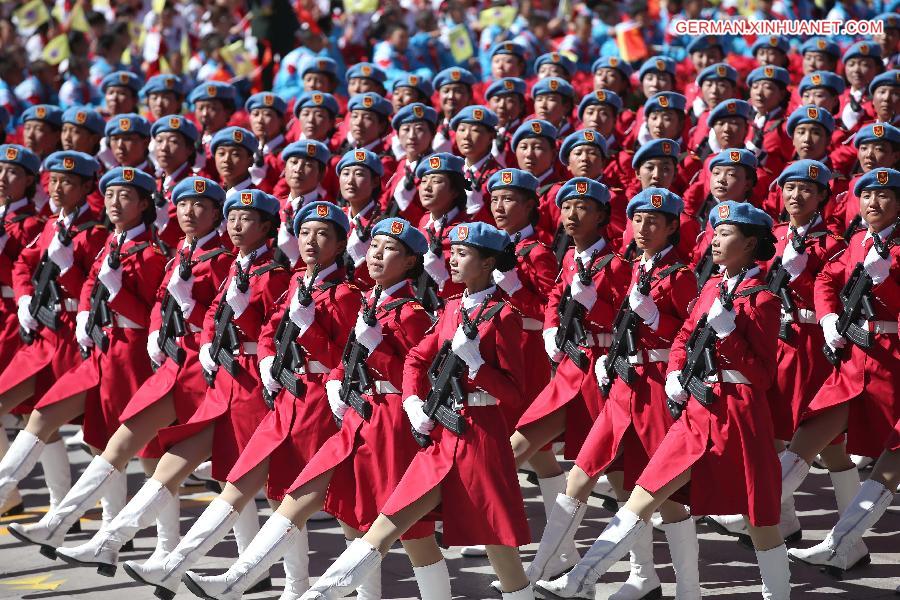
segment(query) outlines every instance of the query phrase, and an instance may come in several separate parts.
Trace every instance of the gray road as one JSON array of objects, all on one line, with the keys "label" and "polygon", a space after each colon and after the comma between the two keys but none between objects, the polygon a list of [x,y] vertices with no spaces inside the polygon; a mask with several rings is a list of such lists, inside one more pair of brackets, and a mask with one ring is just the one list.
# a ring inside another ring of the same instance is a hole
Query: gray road
[{"label": "gray road", "polygon": [[[154,598],[150,588],[138,586],[120,570],[115,578],[103,578],[91,570],[72,568],[59,561],[52,563],[8,534],[5,524],[13,518],[0,521],[0,598],[73,600],[141,600]],[[837,581],[814,569],[792,565],[793,597],[802,599],[835,598],[863,599],[898,598],[893,591],[900,583],[900,500],[896,502],[866,540],[872,556],[872,564],[856,572],[851,581]],[[753,553],[732,540],[714,533],[701,525],[700,570],[704,594],[730,600],[759,598],[759,576]],[[797,496],[798,511],[805,528],[803,546],[822,539],[837,517],[829,475],[815,469]],[[493,578],[487,559],[462,558],[455,547],[444,551],[449,563],[455,598],[497,598],[487,586]],[[310,524],[311,574],[320,575],[345,544],[335,520]],[[394,549],[383,564],[383,598],[388,599],[416,598],[418,594],[411,568],[401,550]],[[21,485],[29,511],[21,521],[35,521],[46,508],[47,494],[40,477],[32,476]],[[663,533],[655,532],[655,554],[658,575],[664,583],[664,594],[674,597],[674,575]],[[191,521],[213,496],[204,489],[186,488],[182,497],[182,531],[186,531]],[[586,549],[612,515],[598,505],[590,510],[578,535],[581,550]],[[198,570],[212,572],[226,567],[237,549],[230,535],[200,563]],[[538,539],[544,522],[543,510],[537,489],[522,479],[533,539]],[[627,562],[620,562],[598,587],[597,598],[607,598],[627,576]],[[135,541],[136,551],[123,557],[141,559],[149,555],[155,543],[153,528],[143,531]],[[68,544],[85,540],[99,527],[99,507],[82,518],[83,534],[69,537]],[[71,450],[70,457],[75,473],[80,473],[90,458],[82,450]],[[144,480],[136,463],[129,470],[129,490],[133,494]],[[279,589],[245,598],[279,598]],[[529,562],[537,545],[523,547],[523,559]],[[282,570],[279,565],[272,570],[276,587],[281,582]],[[269,515],[269,509],[260,503],[260,514]],[[178,598],[195,598],[185,590]]]}]

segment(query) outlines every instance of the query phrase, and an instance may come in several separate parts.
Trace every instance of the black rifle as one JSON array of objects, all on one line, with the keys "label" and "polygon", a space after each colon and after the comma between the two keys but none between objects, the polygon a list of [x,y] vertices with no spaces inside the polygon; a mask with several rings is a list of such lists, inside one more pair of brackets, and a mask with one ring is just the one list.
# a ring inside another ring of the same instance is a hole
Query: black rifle
[{"label": "black rifle", "polygon": [[[58,307],[61,298],[58,285],[56,280],[60,273],[59,267],[50,259],[46,250],[32,278],[34,290],[27,310],[38,323],[54,331],[58,328]],[[58,221],[58,239],[65,247],[72,244],[72,229],[64,226]],[[22,339],[28,344],[33,343],[34,333],[20,327],[19,332]]]},{"label": "black rifle", "polygon": [[[352,408],[366,421],[370,420],[372,413],[372,405],[361,396],[373,387],[365,363],[368,356],[368,349],[356,339],[355,332],[351,331],[342,358],[342,363],[344,367],[344,375],[341,388],[341,400]],[[371,305],[365,304],[362,313],[362,319],[368,326],[375,326],[377,322],[376,314],[377,304],[382,292],[382,286],[375,286],[373,293],[373,297]],[[340,420],[335,417],[336,421],[340,427]]]},{"label": "black rifle", "polygon": [[[708,315],[704,315],[697,324],[686,345],[687,353],[687,358],[678,378],[682,386],[686,390],[704,406],[710,406],[715,399],[712,389],[703,382],[707,376],[716,372],[715,348],[717,337],[716,331],[707,321]],[[734,298],[738,288],[746,275],[748,269],[744,269],[738,276],[733,288],[729,292],[724,279],[719,285],[719,300],[725,310],[730,311],[733,307]],[[676,403],[667,398],[667,405],[673,417],[678,420],[686,405]]]},{"label": "black rifle", "polygon": [[[305,390],[296,376],[297,371],[304,366],[305,354],[303,350],[297,342],[297,338],[300,332],[298,327],[290,317],[290,304],[289,302],[276,330],[274,342],[276,350],[275,358],[270,369],[271,376],[283,386],[289,393],[298,398],[302,396]],[[300,280],[297,287],[297,295],[299,303],[304,306],[308,306],[313,301],[312,294],[317,276],[320,270],[320,265],[316,264],[313,268],[309,285]],[[274,409],[275,396],[263,386],[263,398],[269,409]]]},{"label": "black rifle", "polygon": [[[108,350],[109,340],[102,328],[112,323],[112,314],[108,305],[109,291],[98,277],[91,292],[90,309],[85,329],[97,348],[104,353]],[[114,239],[110,244],[110,250],[107,257],[107,265],[114,270],[121,268],[121,248],[125,241],[125,233],[123,232],[118,239]],[[83,358],[89,356],[88,348],[81,348]]]},{"label": "black rifle", "polygon": [[[791,317],[795,316],[796,307],[793,301],[789,287],[790,275],[782,265],[782,258],[778,257],[774,262],[767,276],[766,283],[770,291],[778,296],[782,303],[782,312]],[[791,226],[790,230],[792,235],[790,244],[799,255],[805,253],[806,241],[809,236],[809,230],[802,235],[798,235],[795,227]],[[785,341],[789,340],[791,333],[790,321],[782,319],[780,323],[778,337]],[[810,222],[810,229],[818,214],[817,213]]]},{"label": "black rifle", "polygon": [[701,291],[715,270],[715,266],[712,255],[712,247],[710,243],[695,268],[694,271],[697,281],[697,287],[698,293]]},{"label": "black rifle", "polygon": [[[240,340],[233,322],[234,310],[226,300],[229,286],[226,286],[215,314],[215,332],[210,351],[210,355],[215,364],[222,366],[232,377],[237,375],[238,366],[234,359],[234,351],[240,347]],[[237,261],[235,278],[237,289],[244,294],[249,288],[250,268],[255,260],[256,252],[250,254],[247,270],[242,269],[240,261]],[[213,386],[215,381],[215,373],[210,373],[204,370],[204,376],[208,385]]]},{"label": "black rifle", "polygon": [[[630,307],[629,297],[626,295],[616,317],[612,343],[606,358],[605,370],[609,383],[600,387],[601,395],[607,397],[617,374],[627,384],[631,384],[634,378],[635,372],[627,358],[638,351],[636,338],[638,326],[642,320]],[[645,296],[649,294],[653,272],[658,264],[658,253],[652,260],[648,270],[642,271],[636,284],[638,291]]]},{"label": "black rifle", "polygon": [[264,164],[264,148],[266,142],[264,138],[259,139],[258,147],[254,154],[254,166],[258,168],[262,167]]},{"label": "black rifle", "polygon": [[[465,420],[453,407],[465,406],[466,396],[460,380],[467,365],[452,349],[452,340],[445,340],[427,372],[431,387],[422,408],[426,415],[457,435],[461,435],[465,429]],[[482,302],[474,320],[469,318],[466,310],[460,307],[462,315],[462,328],[467,338],[474,339],[478,334],[478,325],[485,320],[492,318],[503,306],[500,302],[485,316],[485,310],[490,299],[489,295]],[[432,443],[429,435],[421,434],[413,428],[413,435],[420,447],[426,448]]]},{"label": "black rifle", "polygon": [[862,219],[861,214],[857,214],[851,221],[848,226],[843,235],[844,240],[849,241],[850,239],[860,227],[862,223]]},{"label": "black rifle", "polygon": [[[165,196],[164,189],[164,176],[157,179],[158,183],[158,187],[152,194],[151,198],[157,210],[165,208],[167,210],[168,201]],[[151,228],[151,232],[154,241],[160,248],[167,257],[172,257],[173,252],[171,247],[167,244],[159,237],[159,233],[157,228],[154,223]]]},{"label": "black rifle", "polygon": [[561,266],[568,250],[571,246],[573,242],[572,237],[567,234],[563,225],[561,223],[557,229],[551,247],[553,253],[557,260],[557,265]]},{"label": "black rifle", "polygon": [[[417,279],[415,286],[415,298],[429,313],[434,314],[443,306],[443,302],[437,294],[437,284],[424,269]],[[440,235],[433,235],[427,228],[425,231],[429,238],[429,250],[438,257],[443,257],[443,247]],[[445,223],[442,217],[441,224]]]},{"label": "black rifle", "polygon": [[[862,318],[871,319],[876,315],[871,302],[870,293],[873,283],[871,278],[865,269],[863,263],[858,263],[848,279],[839,296],[843,305],[843,309],[837,320],[836,327],[838,333],[861,348],[866,349],[870,348],[873,342],[871,332],[858,325],[857,321]],[[840,350],[833,351],[826,343],[823,347],[823,352],[830,363],[837,367],[844,358]],[[882,257],[886,257],[887,249],[885,248]],[[874,239],[880,242],[880,237],[876,235]],[[881,255],[881,248],[876,249]]]},{"label": "black rifle", "polygon": [[[566,354],[579,369],[586,373],[589,363],[587,356],[578,346],[587,339],[583,324],[585,313],[584,307],[571,297],[571,284],[565,288],[558,307],[560,322],[555,335],[555,341],[556,347]],[[585,285],[592,284],[592,269],[598,253],[594,252],[586,268],[580,258],[575,258],[578,279]]]},{"label": "black rifle", "polygon": [[[186,333],[186,326],[183,314],[177,301],[170,293],[166,292],[161,307],[162,323],[159,335],[158,344],[165,354],[179,365],[183,365],[186,355],[184,349],[177,344],[176,339],[183,337]],[[177,276],[186,282],[192,275],[192,259],[199,238],[194,237],[187,252],[183,249],[179,254],[179,266]]]}]

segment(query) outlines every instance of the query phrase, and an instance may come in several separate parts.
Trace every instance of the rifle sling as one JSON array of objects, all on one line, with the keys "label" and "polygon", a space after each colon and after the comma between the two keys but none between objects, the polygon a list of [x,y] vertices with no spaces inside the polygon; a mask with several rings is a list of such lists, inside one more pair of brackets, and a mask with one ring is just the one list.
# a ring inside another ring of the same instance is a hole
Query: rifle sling
[{"label": "rifle sling", "polygon": [[535,242],[524,247],[516,252],[516,256],[521,257],[527,257],[533,248],[537,246],[539,242]]}]

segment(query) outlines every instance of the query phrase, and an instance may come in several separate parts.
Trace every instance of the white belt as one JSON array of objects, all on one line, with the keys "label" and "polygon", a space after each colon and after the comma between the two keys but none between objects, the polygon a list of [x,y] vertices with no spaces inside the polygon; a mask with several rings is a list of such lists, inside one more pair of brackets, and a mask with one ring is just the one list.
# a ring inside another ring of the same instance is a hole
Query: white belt
[{"label": "white belt", "polygon": [[2,286],[0,289],[0,295],[4,298],[14,298],[14,293],[13,289],[9,286]]},{"label": "white belt", "polygon": [[629,357],[629,363],[633,365],[644,364],[644,353],[646,353],[648,363],[663,362],[668,362],[670,351],[669,349],[649,349]]},{"label": "white belt", "polygon": [[253,355],[257,354],[257,348],[258,344],[255,342],[247,342],[238,346],[238,348],[232,353],[235,355]]},{"label": "white belt", "polygon": [[113,326],[115,327],[133,329],[144,329],[144,326],[137,323],[118,313],[113,313]]},{"label": "white belt", "polygon": [[706,381],[709,383],[717,383],[721,381],[723,383],[746,384],[750,384],[750,381],[740,372],[736,370],[724,370],[715,375],[715,373],[709,376]]},{"label": "white belt", "polygon": [[375,381],[374,388],[376,394],[400,394],[402,390],[400,390],[389,381],[383,380]]},{"label": "white belt", "polygon": [[610,347],[613,340],[613,335],[609,333],[600,333],[596,334],[586,334],[584,342],[578,345],[582,347],[591,347],[595,346],[600,347]]},{"label": "white belt", "polygon": [[786,322],[796,322],[806,324],[817,324],[818,321],[814,310],[804,309],[796,309],[796,318],[792,315],[788,313],[782,312],[782,320]]},{"label": "white belt", "polygon": [[77,312],[78,308],[78,303],[79,305],[78,299],[72,298],[64,298],[62,305],[65,311],[70,312]]},{"label": "white belt", "polygon": [[539,331],[543,330],[543,324],[541,320],[530,318],[523,318],[523,329],[527,331]]},{"label": "white belt", "polygon": [[475,407],[492,406],[498,404],[498,399],[487,392],[479,390],[468,394],[466,404],[470,407]]},{"label": "white belt", "polygon": [[300,374],[324,374],[328,373],[332,370],[327,367],[322,363],[314,360],[308,360],[305,366],[301,366],[297,372]]},{"label": "white belt", "polygon": [[196,326],[192,324],[188,324],[190,333],[198,333],[202,332],[202,328]]},{"label": "white belt", "polygon": [[867,321],[866,329],[876,334],[898,334],[898,323],[895,321]]}]

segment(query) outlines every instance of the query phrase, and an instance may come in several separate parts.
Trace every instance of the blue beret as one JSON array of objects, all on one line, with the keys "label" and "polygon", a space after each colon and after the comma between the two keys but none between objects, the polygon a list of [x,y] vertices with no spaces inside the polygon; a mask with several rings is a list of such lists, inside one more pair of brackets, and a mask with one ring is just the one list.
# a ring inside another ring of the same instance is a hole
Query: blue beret
[{"label": "blue beret", "polygon": [[800,46],[800,54],[804,55],[809,52],[818,52],[826,54],[835,58],[836,59],[840,58],[840,49],[837,43],[834,42],[821,37],[813,37]]},{"label": "blue beret", "polygon": [[887,86],[900,87],[900,70],[894,69],[882,73],[873,78],[869,86],[869,94],[874,95],[876,88],[883,86]]},{"label": "blue beret", "polygon": [[189,120],[183,116],[179,115],[169,115],[161,118],[154,122],[150,131],[153,137],[161,133],[168,132],[181,133],[193,143],[199,138],[199,133],[195,125]]},{"label": "blue beret", "polygon": [[[143,137],[150,137],[151,124],[143,117],[134,113],[126,113],[113,116],[106,124],[104,133],[106,137],[117,135],[123,135],[135,133]],[[160,120],[166,120],[165,116]]]},{"label": "blue beret", "polygon": [[392,89],[395,90],[400,87],[407,87],[415,89],[424,97],[430,99],[434,92],[431,82],[427,79],[415,74],[405,73],[400,77],[394,80]]},{"label": "blue beret", "polygon": [[372,237],[380,235],[385,235],[397,239],[407,246],[414,254],[423,255],[428,251],[428,242],[423,233],[413,226],[407,220],[395,217],[380,220],[373,228],[371,233]]},{"label": "blue beret", "polygon": [[655,56],[647,59],[640,67],[638,80],[642,80],[645,75],[650,72],[664,73],[668,74],[674,78],[676,70],[676,64],[673,59],[663,56]]},{"label": "blue beret", "polygon": [[736,85],[738,76],[736,70],[725,62],[713,64],[707,67],[701,71],[696,80],[698,86],[707,80],[727,80]]},{"label": "blue beret", "polygon": [[235,126],[231,126],[222,129],[215,133],[210,143],[210,151],[214,154],[219,146],[225,145],[230,146],[236,146],[244,148],[252,155],[256,152],[259,147],[259,142],[255,135],[249,130]]},{"label": "blue beret", "polygon": [[207,198],[215,202],[216,204],[221,205],[225,202],[226,193],[222,187],[217,183],[207,178],[196,176],[192,176],[184,179],[177,183],[173,189],[171,195],[171,202],[176,205],[181,199],[198,197]]},{"label": "blue beret", "polygon": [[842,59],[845,64],[852,58],[870,58],[876,62],[880,62],[882,55],[882,51],[881,46],[869,41],[863,41],[852,44],[843,54]]},{"label": "blue beret", "polygon": [[738,99],[730,99],[719,102],[709,114],[707,118],[707,126],[711,127],[716,120],[737,116],[749,121],[754,111],[752,107],[747,101]]},{"label": "blue beret", "polygon": [[131,90],[137,96],[140,92],[143,84],[140,78],[130,71],[116,71],[105,76],[101,81],[100,87],[101,91],[105,93],[109,87],[117,86],[122,87],[126,87]]},{"label": "blue beret", "polygon": [[546,120],[533,119],[524,122],[515,131],[512,138],[512,149],[514,150],[520,141],[526,138],[542,137],[548,140],[551,145],[555,147],[556,139],[558,135],[557,129]]},{"label": "blue beret", "polygon": [[750,169],[754,174],[758,166],[758,160],[753,152],[745,149],[731,148],[724,149],[714,156],[709,163],[708,168],[711,172],[715,166],[731,166],[740,165]]},{"label": "blue beret", "polygon": [[771,65],[766,65],[755,69],[748,74],[746,81],[748,87],[752,86],[756,81],[765,80],[770,80],[778,82],[787,87],[791,84],[790,75],[786,69]]},{"label": "blue beret", "polygon": [[21,119],[23,123],[29,121],[33,120],[46,122],[58,128],[61,128],[63,111],[54,105],[40,104],[31,106],[23,112]]},{"label": "blue beret", "polygon": [[29,173],[33,175],[37,175],[40,169],[41,161],[39,157],[30,150],[22,146],[14,144],[5,144],[0,147],[0,162],[3,162],[17,165],[23,168]]},{"label": "blue beret", "polygon": [[380,178],[384,173],[383,166],[378,156],[369,150],[361,149],[355,149],[345,153],[338,162],[335,169],[336,174],[340,174],[341,170],[347,166],[360,165],[368,168],[376,174]]},{"label": "blue beret", "polygon": [[281,97],[270,92],[261,92],[251,96],[245,103],[245,110],[249,112],[255,109],[264,108],[271,109],[283,116],[287,110],[287,103]]},{"label": "blue beret", "polygon": [[860,197],[863,191],[867,189],[896,189],[900,188],[900,173],[896,170],[888,168],[878,168],[870,171],[859,178],[856,183],[853,191],[855,196]]},{"label": "blue beret", "polygon": [[332,203],[324,201],[316,201],[306,205],[299,210],[294,218],[293,225],[293,232],[298,236],[301,225],[310,221],[331,222],[346,235],[350,229],[350,223],[348,218],[341,208]]},{"label": "blue beret", "polygon": [[65,111],[62,116],[62,124],[66,123],[82,127],[95,134],[102,134],[106,123],[98,112],[89,107],[83,106],[73,106]]},{"label": "blue beret", "polygon": [[503,95],[518,94],[524,98],[526,91],[526,84],[524,80],[514,77],[505,77],[490,84],[485,92],[485,99],[489,100],[494,97]]},{"label": "blue beret", "polygon": [[461,83],[472,87],[476,82],[474,75],[469,71],[465,69],[457,67],[453,67],[443,70],[438,73],[433,80],[433,87],[438,90],[445,85]]},{"label": "blue beret", "polygon": [[402,107],[394,116],[392,120],[392,126],[395,130],[399,130],[400,126],[406,123],[422,121],[430,123],[432,126],[436,126],[438,118],[437,113],[435,109],[422,103],[415,102]]},{"label": "blue beret", "polygon": [[685,96],[676,92],[666,92],[656,93],[647,100],[644,105],[644,112],[645,116],[655,111],[668,110],[673,110],[677,112],[685,112],[686,100]]},{"label": "blue beret", "polygon": [[235,89],[232,85],[218,81],[207,81],[198,83],[191,92],[188,97],[188,101],[192,105],[199,101],[212,100],[219,100],[228,105],[235,106],[237,94]]},{"label": "blue beret", "polygon": [[522,45],[516,42],[506,41],[497,44],[491,49],[490,56],[492,58],[497,55],[504,54],[516,56],[525,61],[527,54],[526,48]]},{"label": "blue beret", "polygon": [[689,55],[694,52],[706,50],[710,48],[717,47],[724,50],[722,43],[719,37],[714,35],[705,35],[692,38],[690,42],[686,45],[686,50]]},{"label": "blue beret", "polygon": [[511,241],[507,234],[488,224],[483,222],[475,221],[477,222],[463,223],[459,224],[453,227],[449,234],[450,244],[461,244],[485,249],[496,252],[503,252]]},{"label": "blue beret", "polygon": [[640,192],[630,200],[626,208],[626,214],[629,219],[633,218],[635,212],[639,211],[644,212],[662,212],[678,216],[680,216],[685,206],[681,197],[667,189],[651,187]]},{"label": "blue beret", "polygon": [[575,63],[567,56],[558,52],[552,52],[541,55],[537,58],[534,65],[534,70],[536,73],[543,64],[553,64],[562,67],[569,76],[573,75],[576,69]]},{"label": "blue beret", "polygon": [[483,126],[491,130],[495,129],[499,122],[497,115],[491,110],[485,106],[481,105],[470,105],[463,108],[451,119],[450,123],[451,129],[456,130],[460,124],[465,123]]},{"label": "blue beret", "polygon": [[840,96],[845,91],[845,83],[843,78],[832,72],[818,71],[805,75],[799,84],[798,93],[801,96],[807,90],[815,88],[828,88],[836,95]]},{"label": "blue beret", "polygon": [[633,72],[633,68],[619,57],[611,56],[609,57],[603,57],[595,61],[592,66],[592,74],[602,68],[608,68],[617,70],[628,80],[631,76]]},{"label": "blue beret", "polygon": [[141,170],[130,167],[116,167],[104,173],[99,182],[99,189],[103,195],[109,186],[130,186],[142,190],[148,194],[152,194],[157,189],[157,184],[155,178]]},{"label": "blue beret", "polygon": [[436,173],[448,173],[458,175],[462,177],[464,173],[464,159],[451,153],[442,152],[432,154],[420,160],[416,168],[415,175],[420,179],[429,174]]},{"label": "blue beret", "polygon": [[528,172],[520,169],[512,168],[504,168],[494,173],[489,179],[487,183],[487,189],[489,193],[495,190],[506,189],[520,189],[531,193],[535,193],[539,184],[538,180],[535,176]]},{"label": "blue beret", "polygon": [[900,14],[893,12],[885,12],[874,17],[873,21],[880,21],[883,23],[884,29],[900,29]]},{"label": "blue beret", "polygon": [[535,98],[541,95],[554,94],[554,93],[574,100],[575,93],[573,88],[569,82],[564,79],[556,77],[547,77],[536,82],[532,89],[532,97]]},{"label": "blue beret", "polygon": [[819,161],[807,159],[798,160],[786,166],[777,179],[777,184],[782,187],[789,181],[810,181],[818,184],[824,187],[828,187],[832,174],[829,168]]},{"label": "blue beret", "polygon": [[711,226],[714,228],[723,223],[732,224],[740,224],[765,227],[770,229],[773,225],[773,221],[771,217],[761,209],[755,207],[747,202],[738,202],[731,200],[726,200],[719,203],[711,212],[709,218]]},{"label": "blue beret", "polygon": [[583,129],[570,134],[566,137],[561,145],[559,153],[559,157],[562,164],[568,166],[569,162],[568,158],[574,148],[584,145],[590,145],[599,149],[606,159],[609,155],[606,141],[602,135],[595,130],[589,129]]},{"label": "blue beret", "polygon": [[680,145],[677,141],[666,138],[658,138],[650,141],[642,145],[635,153],[632,160],[632,166],[635,170],[645,161],[655,158],[670,158],[678,164],[679,159],[680,149]]},{"label": "blue beret", "polygon": [[367,93],[357,94],[350,99],[347,106],[348,113],[354,110],[362,110],[374,112],[387,119],[393,111],[393,107],[391,103],[382,96],[374,92],[365,92]]},{"label": "blue beret", "polygon": [[758,50],[762,48],[771,48],[776,49],[785,54],[789,53],[790,47],[789,43],[786,37],[773,35],[771,36],[758,36],[756,40],[751,47],[751,54],[755,55]]},{"label": "blue beret", "polygon": [[276,219],[279,223],[280,203],[276,198],[258,189],[251,189],[247,190],[239,191],[226,196],[223,209],[223,213],[226,217],[230,211],[236,209],[254,209]]},{"label": "blue beret", "polygon": [[593,91],[584,96],[581,101],[578,108],[578,114],[579,120],[583,120],[583,115],[585,110],[588,106],[604,104],[608,105],[614,108],[617,114],[623,109],[623,102],[619,95],[614,92],[609,90],[602,89]]},{"label": "blue beret", "polygon": [[314,140],[299,140],[285,146],[281,154],[282,161],[293,157],[308,158],[316,160],[326,166],[331,158],[331,153],[328,147],[324,143]]},{"label": "blue beret", "polygon": [[786,130],[789,136],[793,136],[794,130],[799,124],[812,123],[820,125],[830,134],[834,131],[835,125],[834,119],[830,112],[823,108],[813,105],[807,105],[796,108],[787,119]]},{"label": "blue beret", "polygon": [[854,138],[854,147],[859,148],[861,144],[878,141],[887,141],[896,144],[900,144],[900,129],[888,123],[871,123],[859,129]]},{"label": "blue beret", "polygon": [[73,173],[86,178],[91,178],[95,176],[100,167],[96,159],[89,155],[81,152],[71,151],[59,151],[51,154],[44,160],[44,170],[52,172]]},{"label": "blue beret", "polygon": [[338,104],[334,96],[329,93],[318,91],[307,91],[300,95],[295,104],[293,109],[295,116],[299,116],[300,111],[304,108],[322,108],[329,111],[335,117],[340,111]]},{"label": "blue beret", "polygon": [[182,79],[176,75],[168,74],[160,74],[150,78],[140,90],[140,95],[145,98],[150,94],[156,93],[171,92],[182,97],[185,95]]},{"label": "blue beret", "polygon": [[602,205],[608,205],[610,200],[610,193],[607,186],[595,180],[583,177],[577,177],[571,179],[558,189],[555,201],[557,206],[561,207],[563,203],[567,200],[575,198],[585,198],[592,199]]},{"label": "blue beret", "polygon": [[300,71],[300,80],[308,73],[322,73],[330,76],[335,80],[339,79],[337,74],[338,68],[337,63],[331,58],[324,56],[314,56],[306,59],[303,64]]},{"label": "blue beret", "polygon": [[371,79],[379,83],[384,84],[387,79],[385,72],[375,64],[368,62],[361,62],[353,65],[348,71],[346,75],[347,79],[360,78]]}]

